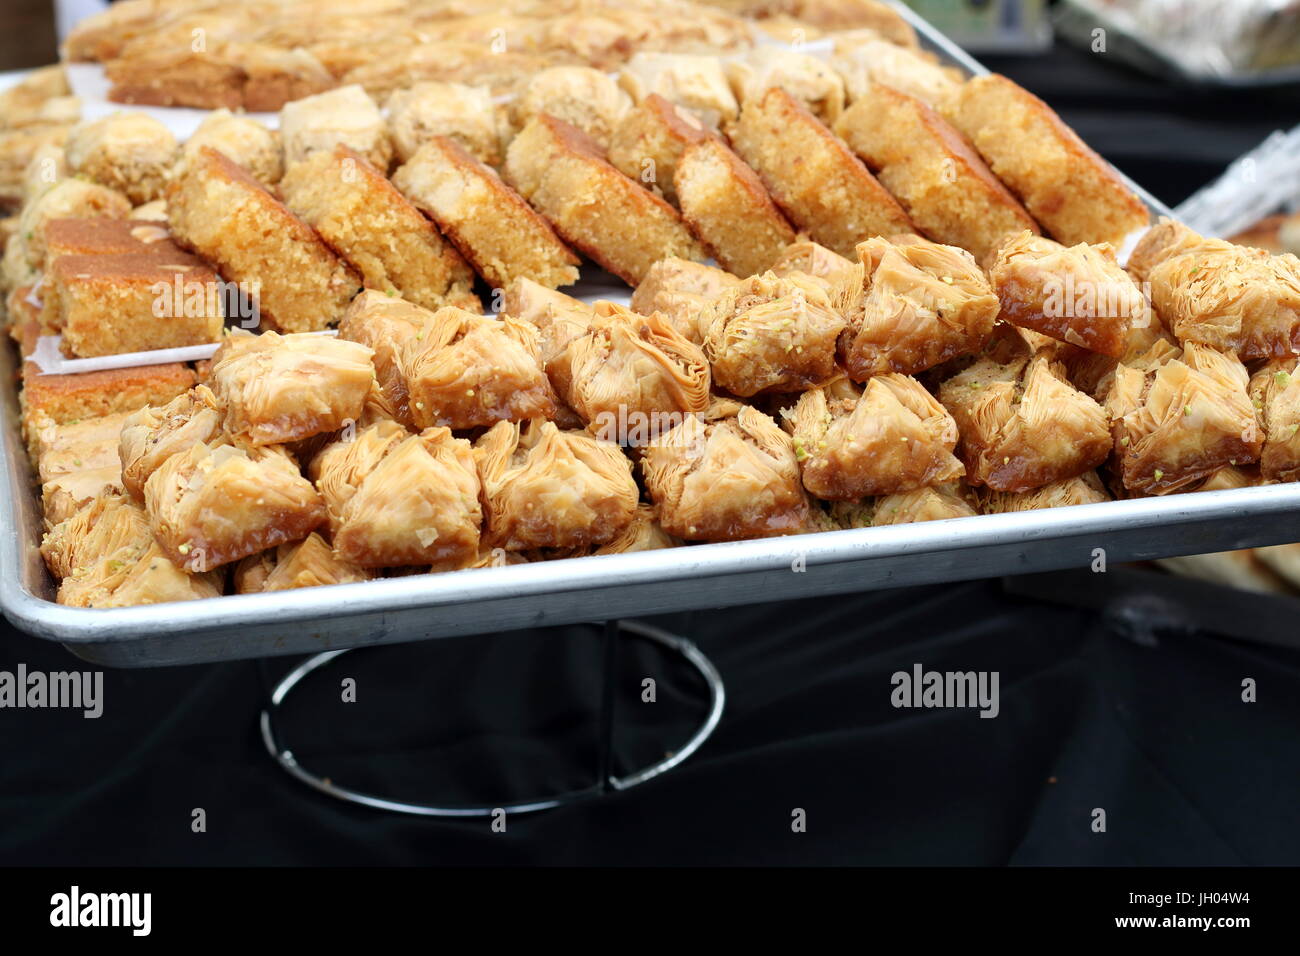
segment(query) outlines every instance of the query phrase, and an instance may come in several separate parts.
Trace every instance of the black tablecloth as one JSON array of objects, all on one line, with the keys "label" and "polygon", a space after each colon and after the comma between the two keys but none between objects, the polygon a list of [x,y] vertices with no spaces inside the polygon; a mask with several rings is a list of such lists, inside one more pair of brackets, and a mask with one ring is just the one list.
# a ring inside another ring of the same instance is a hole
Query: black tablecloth
[{"label": "black tablecloth", "polygon": [[[1300,722],[1300,654],[1232,643],[1210,635],[1167,637],[1151,647],[1132,643],[1094,614],[1007,598],[993,581],[675,616],[662,624],[695,639],[720,667],[729,695],[723,724],[699,754],[675,771],[636,789],[509,821],[503,834],[483,822],[416,819],[345,806],[288,779],[262,750],[256,722],[269,676],[287,665],[248,663],[105,674],[105,714],[95,721],[64,711],[0,710],[0,863],[124,864],[201,863],[1293,863],[1300,859],[1294,800],[1300,781],[1294,737]],[[284,730],[299,757],[341,783],[425,801],[502,802],[585,786],[594,772],[600,646],[593,630],[579,628],[430,642],[344,656],[291,703]],[[1095,55],[1062,49],[1037,59],[989,61],[1045,97],[1098,149],[1167,201],[1177,202],[1273,129],[1297,121],[1275,98],[1213,95],[1166,88]],[[617,773],[653,761],[682,743],[701,714],[698,683],[688,672],[638,642],[627,643],[618,682]],[[890,675],[918,663],[930,670],[988,670],[1000,674],[1000,716],[982,720],[971,710],[904,710],[890,706]],[[62,648],[8,630],[0,638],[0,670],[81,668]],[[339,687],[346,676],[357,680],[357,702],[343,703]],[[1258,681],[1258,703],[1241,702],[1241,681]],[[657,680],[657,702],[640,701],[643,678]],[[1096,807],[1108,814],[1105,834],[1091,830]],[[807,832],[791,832],[794,810],[806,811]],[[191,831],[194,809],[206,812],[206,833]]]}]

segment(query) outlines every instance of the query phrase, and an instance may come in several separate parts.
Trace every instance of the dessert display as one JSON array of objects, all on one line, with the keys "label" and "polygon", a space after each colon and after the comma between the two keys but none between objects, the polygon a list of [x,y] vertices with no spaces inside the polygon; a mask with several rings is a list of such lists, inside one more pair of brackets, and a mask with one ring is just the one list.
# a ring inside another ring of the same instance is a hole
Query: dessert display
[{"label": "dessert display", "polygon": [[[885,5],[510,1],[478,13],[440,0],[386,0],[358,10],[327,0],[280,3],[126,0],[75,29],[66,56],[103,64],[118,101],[211,109],[188,138],[135,112],[78,123],[61,71],[41,71],[0,98],[0,203],[7,203],[0,299],[21,357],[21,421],[45,515],[43,556],[65,605],[107,607],[256,593],[768,537],[869,528],[1297,480],[1300,467],[1300,259],[1203,237],[1172,221],[1151,225],[1145,204],[1046,105],[1002,76],[965,78],[921,49],[909,26]],[[205,357],[162,355],[151,365],[133,353],[198,346]],[[84,372],[49,366],[52,356],[100,363]],[[240,111],[278,112],[278,130]],[[814,56],[791,37],[826,41]],[[1116,251],[1148,229],[1126,262]]]}]

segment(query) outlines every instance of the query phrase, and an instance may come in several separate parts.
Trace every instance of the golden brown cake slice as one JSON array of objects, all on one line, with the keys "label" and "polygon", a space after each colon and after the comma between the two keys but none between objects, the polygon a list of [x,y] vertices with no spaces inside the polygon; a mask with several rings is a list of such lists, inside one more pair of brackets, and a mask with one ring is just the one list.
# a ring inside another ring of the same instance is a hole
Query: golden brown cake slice
[{"label": "golden brown cake slice", "polygon": [[953,454],[958,438],[957,424],[943,407],[917,380],[891,372],[873,377],[860,392],[844,378],[825,388],[813,388],[800,396],[789,422],[801,468],[804,488],[821,499],[852,500],[870,496],[890,495],[957,479],[965,469]]},{"label": "golden brown cake slice", "polygon": [[608,156],[610,163],[630,178],[658,192],[674,205],[678,202],[674,179],[677,164],[686,148],[715,136],[691,110],[672,102],[656,93],[650,93],[636,106],[625,113],[610,138]]},{"label": "golden brown cake slice", "polygon": [[147,406],[125,417],[119,429],[118,450],[122,484],[126,492],[139,503],[144,501],[144,485],[151,474],[168,458],[197,444],[212,441],[220,434],[221,411],[211,390],[206,385],[201,385],[161,406]]},{"label": "golden brown cake slice", "polygon": [[62,331],[64,349],[76,357],[88,357],[183,347],[219,341],[226,308],[218,274],[201,259],[184,253],[167,257],[151,251],[124,254],[66,255],[55,259],[42,288],[44,326]]},{"label": "golden brown cake slice", "polygon": [[953,128],[937,111],[919,100],[884,85],[872,84],[836,122],[834,130],[875,174],[883,186],[898,199],[916,225],[934,240],[967,249],[982,263],[1009,236],[1026,230],[1038,234],[1038,226],[1012,194],[996,178],[963,135]]},{"label": "golden brown cake slice", "polygon": [[45,269],[48,273],[57,257],[68,255],[120,255],[136,253],[152,253],[163,260],[184,257],[185,253],[172,240],[166,226],[132,219],[104,218],[69,218],[50,220],[45,227],[46,258]]},{"label": "golden brown cake slice", "polygon": [[1153,320],[1151,309],[1141,290],[1118,264],[1110,244],[1090,245],[1083,243],[1068,248],[1050,239],[1025,232],[1009,240],[999,250],[988,274],[1001,304],[1000,318],[1010,323],[1092,351],[1118,358],[1125,354],[1132,330],[1150,327]]},{"label": "golden brown cake slice", "polygon": [[1129,233],[1147,225],[1151,219],[1145,206],[1108,163],[1088,147],[1047,104],[1002,75],[992,74],[968,79],[946,115],[969,138],[997,177],[1019,197],[1031,215],[1057,240],[1066,245],[1109,242],[1118,247]]},{"label": "golden brown cake slice", "polygon": [[612,273],[635,286],[655,261],[671,256],[702,260],[705,255],[676,212],[668,203],[623,175],[605,160],[598,146],[579,130],[561,120],[542,115],[529,122],[507,149],[506,178],[552,224],[563,239]]},{"label": "golden brown cake slice", "polygon": [[1176,352],[1154,351],[1151,361],[1119,366],[1105,404],[1113,423],[1117,466],[1124,488],[1133,495],[1159,495],[1188,489],[1228,465],[1243,465],[1259,460],[1264,437],[1248,392],[1248,374],[1236,356],[1189,342],[1179,359]]},{"label": "golden brown cake slice", "polygon": [[1291,359],[1267,363],[1250,378],[1249,392],[1263,426],[1265,438],[1260,459],[1260,469],[1264,480],[1284,482],[1300,480],[1300,361]]},{"label": "golden brown cake slice", "polygon": [[835,360],[837,341],[846,323],[821,285],[795,272],[783,278],[768,273],[747,279],[722,294],[698,316],[699,333],[717,385],[742,398],[765,392],[795,392],[826,383],[838,373]]},{"label": "golden brown cake slice", "polygon": [[311,464],[310,474],[328,505],[335,554],[342,560],[365,567],[398,566],[428,564],[441,570],[462,567],[477,558],[482,514],[479,498],[480,485],[470,442],[453,437],[448,428],[430,428],[415,436],[393,422],[379,422],[358,433],[352,440],[336,442],[320,453]]},{"label": "golden brown cake slice", "polygon": [[205,572],[283,543],[301,540],[327,519],[324,501],[281,446],[243,448],[214,442],[197,444],[165,460],[145,483],[145,501],[151,529],[166,557],[190,572]]},{"label": "golden brown cake slice", "polygon": [[555,411],[555,397],[540,363],[540,345],[536,327],[507,315],[499,319],[476,315],[448,306],[430,316],[412,338],[406,340],[397,355],[398,367],[406,384],[411,416],[418,428],[441,426],[462,429],[491,425],[496,422],[550,417]]},{"label": "golden brown cake slice", "polygon": [[146,114],[121,112],[76,126],[69,132],[65,150],[70,172],[119,191],[135,205],[159,199],[178,149],[177,140],[164,123]]},{"label": "golden brown cake slice", "polygon": [[937,396],[956,421],[960,435],[959,455],[966,466],[968,484],[988,487],[996,491],[1023,492],[1079,475],[1100,465],[1109,454],[1111,441],[1106,412],[1093,399],[1072,387],[1065,378],[1063,368],[1040,355],[1027,361],[1022,357],[1005,366],[986,356],[943,383]]},{"label": "golden brown cake slice", "polygon": [[488,88],[457,83],[424,82],[393,92],[385,102],[397,160],[404,163],[410,160],[423,145],[435,136],[444,136],[456,142],[475,158],[494,167],[499,166],[504,158],[502,131],[491,92]]},{"label": "golden brown cake slice", "polygon": [[208,114],[181,147],[179,162],[186,162],[204,147],[212,148],[226,156],[268,188],[279,182],[283,174],[284,163],[279,136],[252,118],[231,113],[228,109],[219,109]]},{"label": "golden brown cake slice", "polygon": [[39,428],[39,421],[45,417],[60,423],[136,410],[146,405],[164,405],[194,385],[196,375],[187,365],[177,363],[71,374],[43,374],[31,360],[24,363],[22,401],[24,430],[29,437]]},{"label": "golden brown cake slice", "polygon": [[286,206],[311,226],[336,251],[360,273],[367,288],[396,293],[416,304],[433,309],[449,303],[450,296],[468,294],[474,276],[461,256],[443,238],[438,231],[383,173],[350,147],[340,144],[332,150],[318,151],[290,166],[278,188]]},{"label": "golden brown cake slice", "polygon": [[406,385],[398,364],[398,354],[407,341],[414,338],[431,315],[430,311],[400,298],[367,289],[354,299],[339,325],[339,338],[359,343],[371,349],[377,384],[394,419],[406,426],[414,425],[410,415]]},{"label": "golden brown cake slice", "polygon": [[474,454],[482,484],[486,544],[513,552],[538,548],[583,548],[602,545],[616,538],[632,520],[639,499],[631,463],[617,445],[580,432],[562,431],[552,423],[535,419],[525,423],[499,422],[475,443]]},{"label": "golden brown cake slice", "polygon": [[404,165],[394,173],[393,183],[415,207],[428,214],[469,263],[493,288],[504,288],[517,278],[527,278],[552,288],[577,282],[579,260],[556,235],[554,230],[521,196],[503,182],[495,170],[474,158],[461,145],[446,137],[434,136]]},{"label": "golden brown cake slice", "polygon": [[359,418],[376,373],[371,363],[372,350],[358,343],[324,335],[267,333],[258,336],[240,335],[229,337],[214,356],[208,381],[222,414],[222,426],[227,434],[249,445],[269,445],[300,441],[317,434],[334,431]]},{"label": "golden brown cake slice", "polygon": [[339,144],[348,146],[385,174],[392,158],[392,146],[385,120],[377,105],[360,86],[352,84],[287,103],[280,110],[280,131],[282,135],[286,170],[316,152],[333,152]]},{"label": "golden brown cake slice", "polygon": [[[23,208],[15,235],[5,250],[5,278],[8,288],[31,283],[37,270],[43,268],[46,260],[45,231],[48,223],[54,220],[70,218],[125,218],[131,210],[130,202],[120,192],[83,180],[71,178],[59,181]],[[11,257],[22,269],[11,268]]]},{"label": "golden brown cake slice", "polygon": [[585,420],[599,437],[618,442],[624,440],[630,427],[640,426],[644,433],[650,423],[664,421],[675,423],[682,415],[702,411],[710,405],[710,369],[703,352],[658,315],[644,316],[610,302],[598,302],[587,332],[571,340],[547,365],[548,375],[558,394]]},{"label": "golden brown cake slice", "polygon": [[670,534],[691,541],[725,541],[799,533],[806,524],[809,508],[801,483],[794,442],[772,419],[752,407],[730,403],[704,416],[691,416],[643,450],[640,462],[647,492],[659,507],[662,527]]},{"label": "golden brown cake slice", "polygon": [[371,579],[373,575],[367,570],[337,557],[327,542],[318,533],[314,532],[300,542],[280,546],[274,550],[243,559],[234,573],[236,593],[257,593],[359,582]]},{"label": "golden brown cake slice", "polygon": [[675,189],[684,220],[723,268],[740,276],[756,275],[766,270],[778,257],[784,248],[795,241],[795,232],[773,201],[758,175],[718,139],[708,138],[686,149],[676,167],[674,178]]},{"label": "golden brown cake slice", "polygon": [[841,340],[841,357],[851,378],[860,382],[885,371],[914,374],[961,355],[977,352],[991,335],[999,308],[998,300],[972,256],[964,250],[903,235],[892,241],[876,237],[863,243],[858,250],[863,270],[863,293],[851,297],[846,313],[848,326]]},{"label": "golden brown cake slice", "polygon": [[91,501],[70,517],[52,528],[43,539],[41,552],[52,574],[60,580],[57,599],[60,604],[80,607],[109,608],[216,597],[221,593],[218,576],[207,574],[189,575],[166,557],[153,538],[144,511],[124,497],[106,494]]},{"label": "golden brown cake slice", "polygon": [[238,165],[209,147],[202,147],[169,186],[167,196],[169,222],[174,236],[181,244],[214,263],[227,281],[237,283],[255,299],[261,316],[287,332],[315,331],[337,323],[360,284],[358,277],[305,222],[291,212]]},{"label": "golden brown cake slice", "polygon": [[845,256],[851,255],[857,243],[870,237],[910,232],[915,228],[902,208],[853,153],[796,99],[782,89],[772,88],[760,98],[750,99],[745,105],[731,141],[737,152],[759,175],[772,196],[797,227],[818,242]]}]

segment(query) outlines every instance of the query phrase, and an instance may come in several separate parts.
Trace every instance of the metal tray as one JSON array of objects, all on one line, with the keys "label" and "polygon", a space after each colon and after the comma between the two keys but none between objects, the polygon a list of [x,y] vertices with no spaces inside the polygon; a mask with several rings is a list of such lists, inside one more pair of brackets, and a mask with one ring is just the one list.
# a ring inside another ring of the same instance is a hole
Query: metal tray
[{"label": "metal tray", "polygon": [[[0,606],[12,624],[38,637],[60,642],[80,658],[106,666],[143,667],[273,656],[714,607],[1094,565],[1101,553],[1108,563],[1300,541],[1300,483],[828,533],[379,580],[364,583],[109,610],[70,608],[53,603],[54,585],[40,558],[41,510],[21,436],[16,389],[4,388],[0,397],[0,478],[7,493],[0,507]],[[929,45],[948,61],[975,73],[987,72],[906,8],[899,6]],[[13,348],[0,348],[0,380],[17,381]],[[1135,186],[1155,214],[1169,214],[1161,204]]]}]

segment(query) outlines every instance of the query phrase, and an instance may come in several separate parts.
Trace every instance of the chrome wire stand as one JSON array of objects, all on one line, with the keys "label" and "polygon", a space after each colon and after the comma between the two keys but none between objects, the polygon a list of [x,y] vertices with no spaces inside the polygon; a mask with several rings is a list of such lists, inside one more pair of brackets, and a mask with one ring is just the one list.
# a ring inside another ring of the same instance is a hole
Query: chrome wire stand
[{"label": "chrome wire stand", "polygon": [[[536,812],[635,787],[677,767],[692,756],[712,734],[721,718],[725,702],[725,688],[716,667],[690,640],[635,621],[612,621],[602,624],[602,666],[597,781],[590,787],[535,799],[502,804],[441,806],[396,800],[346,787],[302,765],[277,728],[276,717],[292,690],[313,673],[355,648],[330,651],[311,656],[291,671],[271,690],[269,705],[261,712],[260,724],[263,743],[271,757],[291,776],[320,792],[343,801],[385,811],[432,817],[486,817],[502,811],[508,814]],[[646,640],[666,648],[690,664],[705,682],[709,697],[708,715],[687,742],[664,759],[622,777],[612,774],[612,761],[619,640],[621,635]]]}]

